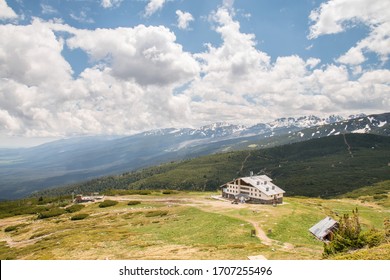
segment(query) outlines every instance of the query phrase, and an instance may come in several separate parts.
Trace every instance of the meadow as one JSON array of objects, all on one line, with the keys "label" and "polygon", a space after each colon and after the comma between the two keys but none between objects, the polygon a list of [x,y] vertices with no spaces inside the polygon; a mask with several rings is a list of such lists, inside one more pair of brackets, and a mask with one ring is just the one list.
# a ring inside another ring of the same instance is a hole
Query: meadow
[{"label": "meadow", "polygon": [[[285,198],[284,204],[278,206],[242,204],[235,205],[215,198],[219,193],[207,192],[166,192],[153,191],[146,195],[128,195],[106,196],[105,200],[117,201],[108,207],[99,207],[101,202],[84,203],[84,207],[73,207],[72,211],[65,201],[46,201],[44,206],[49,208],[53,205],[64,210],[56,216],[41,218],[36,214],[9,215],[0,219],[0,259],[63,259],[67,260],[122,259],[193,259],[197,260],[210,259],[248,259],[251,255],[269,259],[322,259],[323,244],[312,236],[307,229],[329,214],[336,218],[358,207],[361,218],[362,227],[368,229],[374,227],[383,230],[383,220],[390,215],[388,206],[373,201],[347,198],[331,199],[296,197]],[[257,236],[252,235],[254,229]],[[389,247],[384,248],[387,253]]]}]

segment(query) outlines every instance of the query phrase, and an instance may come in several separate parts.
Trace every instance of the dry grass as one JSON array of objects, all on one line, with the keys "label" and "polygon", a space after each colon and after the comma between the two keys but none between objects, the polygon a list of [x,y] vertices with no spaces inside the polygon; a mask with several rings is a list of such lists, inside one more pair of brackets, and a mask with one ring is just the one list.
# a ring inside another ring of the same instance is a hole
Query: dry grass
[{"label": "dry grass", "polygon": [[[329,200],[294,198],[287,198],[285,204],[275,207],[264,205],[233,205],[227,202],[210,199],[210,194],[186,193],[172,196],[129,196],[109,198],[118,201],[117,205],[107,208],[99,208],[98,203],[90,203],[77,213],[90,215],[85,220],[70,221],[73,214],[69,213],[43,220],[37,220],[33,215],[0,219],[0,259],[178,259],[245,259],[249,256],[262,254],[269,259],[320,259],[322,255],[322,243],[315,240],[307,229],[326,215],[346,212],[358,206],[364,223],[367,227],[374,226],[381,228],[381,222],[388,213],[388,209],[380,206],[374,208],[369,205],[359,204],[353,200]],[[273,239],[271,243],[267,244],[249,234],[254,227],[255,223]],[[12,225],[19,225],[16,230],[9,232],[3,230]],[[141,201],[141,204],[130,206],[126,204],[131,200]]]}]

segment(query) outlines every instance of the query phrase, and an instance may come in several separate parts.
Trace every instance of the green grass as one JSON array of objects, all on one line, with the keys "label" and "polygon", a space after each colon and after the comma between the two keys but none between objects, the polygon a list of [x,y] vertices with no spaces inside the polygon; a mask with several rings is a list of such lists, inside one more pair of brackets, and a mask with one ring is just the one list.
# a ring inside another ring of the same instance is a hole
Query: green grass
[{"label": "green grass", "polygon": [[58,208],[59,206],[63,207],[71,203],[70,198],[66,196],[58,197],[46,197],[41,199],[37,198],[27,198],[18,200],[8,201],[0,201],[0,219],[3,218],[11,217],[19,215],[25,215],[34,214],[47,211],[51,209]]},{"label": "green grass", "polygon": [[[309,228],[327,215],[337,218],[336,214],[350,213],[352,209],[358,207],[364,229],[376,228],[383,229],[383,219],[388,216],[388,208],[370,203],[362,203],[358,200],[344,199],[286,198],[284,204],[274,207],[267,205],[233,205],[212,200],[203,193],[180,192],[171,196],[159,194],[152,195],[124,196],[114,207],[100,208],[98,202],[87,204],[78,214],[66,213],[51,219],[37,220],[35,215],[9,217],[0,220],[5,225],[0,230],[0,259],[174,259],[245,259],[249,256],[261,254],[270,259],[321,259],[323,245],[308,232]],[[275,243],[267,245],[257,238],[251,236],[252,222],[259,225]],[[131,207],[127,206],[129,198],[134,198],[142,203]],[[11,247],[1,241],[10,239],[16,243],[21,242],[19,246]],[[4,229],[10,226],[15,226],[15,230],[6,233]],[[284,243],[291,243],[292,249],[284,249]],[[88,217],[77,221],[71,219],[76,216]]]},{"label": "green grass", "polygon": [[363,197],[378,195],[384,194],[388,194],[390,191],[390,180],[385,180],[387,181],[379,182],[377,183],[372,185],[363,187],[352,191],[345,194],[339,197],[353,198],[356,199]]},{"label": "green grass", "polygon": [[256,244],[260,242],[256,239],[250,237],[250,232],[252,226],[240,220],[217,214],[208,213],[192,207],[190,208],[181,208],[177,215],[180,216],[176,219],[171,216],[169,222],[164,222],[164,219],[161,224],[150,224],[144,227],[138,229],[138,231],[148,235],[150,237],[155,240],[162,240],[169,243],[172,242],[185,245],[207,245],[214,246],[226,244],[243,244],[243,246],[247,243]]}]

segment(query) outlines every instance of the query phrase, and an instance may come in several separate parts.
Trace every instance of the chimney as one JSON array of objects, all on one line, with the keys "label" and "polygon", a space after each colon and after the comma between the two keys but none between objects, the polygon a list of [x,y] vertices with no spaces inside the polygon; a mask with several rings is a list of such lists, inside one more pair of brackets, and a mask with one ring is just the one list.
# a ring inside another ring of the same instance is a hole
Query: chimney
[{"label": "chimney", "polygon": [[250,177],[254,176],[253,175],[253,171],[250,171]]}]

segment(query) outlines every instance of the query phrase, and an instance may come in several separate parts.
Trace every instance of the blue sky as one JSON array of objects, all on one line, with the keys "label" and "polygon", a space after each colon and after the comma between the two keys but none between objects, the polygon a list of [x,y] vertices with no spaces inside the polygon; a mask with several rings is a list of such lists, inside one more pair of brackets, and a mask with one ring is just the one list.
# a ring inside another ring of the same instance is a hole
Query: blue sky
[{"label": "blue sky", "polygon": [[390,73],[389,69],[390,39],[390,2],[379,0],[302,0],[298,1],[278,0],[127,0],[0,0],[0,140],[3,144],[11,139],[53,138],[101,134],[124,135],[161,127],[194,127],[218,121],[247,124],[265,122],[281,117],[315,114],[321,116],[333,114],[378,113],[388,111],[390,103]]}]

